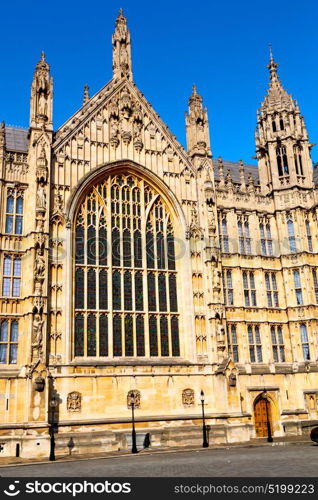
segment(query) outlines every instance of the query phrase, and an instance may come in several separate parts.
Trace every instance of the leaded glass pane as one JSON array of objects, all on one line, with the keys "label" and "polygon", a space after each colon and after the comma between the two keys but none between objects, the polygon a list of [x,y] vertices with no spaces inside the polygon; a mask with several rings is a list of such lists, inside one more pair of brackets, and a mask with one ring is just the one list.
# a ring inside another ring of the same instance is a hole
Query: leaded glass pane
[{"label": "leaded glass pane", "polygon": [[144,327],[144,320],[143,316],[139,315],[136,319],[136,330],[137,350],[137,356],[145,356],[145,348]]},{"label": "leaded glass pane", "polygon": [[112,262],[113,266],[120,266],[120,237],[119,230],[116,228],[112,230]]},{"label": "leaded glass pane", "polygon": [[307,328],[306,325],[302,324],[300,325],[301,337],[302,342],[308,342]]},{"label": "leaded glass pane", "polygon": [[89,269],[87,275],[87,305],[88,309],[96,309],[96,274],[95,270],[91,269]]},{"label": "leaded glass pane", "polygon": [[7,198],[7,202],[6,211],[7,213],[12,214],[14,213],[14,197],[10,195]]},{"label": "leaded glass pane", "polygon": [[260,344],[261,342],[260,335],[260,331],[258,326],[255,326],[255,339],[256,343]]},{"label": "leaded glass pane", "polygon": [[158,284],[159,304],[159,310],[162,311],[167,311],[167,304],[166,285],[166,275],[161,273],[160,272],[158,279]]},{"label": "leaded glass pane", "polygon": [[148,307],[150,311],[155,311],[156,309],[156,294],[155,281],[155,277],[153,273],[148,273]]},{"label": "leaded glass pane", "polygon": [[168,328],[168,321],[166,317],[162,316],[160,319],[160,329],[161,349],[161,356],[169,356],[169,349]]},{"label": "leaded glass pane", "polygon": [[303,354],[304,360],[310,360],[310,356],[309,345],[307,344],[303,344]]},{"label": "leaded glass pane", "polygon": [[231,326],[232,342],[233,344],[237,344],[237,337],[236,326],[234,325]]},{"label": "leaded glass pane", "polygon": [[103,314],[99,316],[99,344],[100,356],[108,356],[108,319],[107,315]]},{"label": "leaded glass pane", "polygon": [[76,263],[79,264],[84,264],[84,230],[83,226],[77,226],[76,231],[75,255]]},{"label": "leaded glass pane", "polygon": [[141,272],[137,272],[135,275],[135,307],[136,311],[142,311],[143,309],[143,277]]},{"label": "leaded glass pane", "polygon": [[157,247],[157,263],[158,269],[164,269],[165,267],[165,259],[164,244],[164,240],[163,235],[160,231],[159,233],[157,233],[156,241]]},{"label": "leaded glass pane", "polygon": [[11,257],[8,257],[8,256],[4,258],[4,262],[3,273],[4,276],[10,276],[11,274]]},{"label": "leaded glass pane", "polygon": [[120,356],[122,356],[122,343],[121,322],[121,318],[118,314],[113,317],[113,354],[115,357]]},{"label": "leaded glass pane", "polygon": [[149,338],[150,352],[150,356],[158,356],[158,349],[157,328],[157,320],[155,316],[150,316],[149,319]]},{"label": "leaded glass pane", "polygon": [[108,294],[107,285],[107,271],[103,269],[99,273],[99,308],[102,310],[106,310],[108,302],[107,297],[108,297],[107,292]]},{"label": "leaded glass pane", "polygon": [[15,225],[15,234],[22,234],[22,224],[23,220],[21,216],[16,216]]},{"label": "leaded glass pane", "polygon": [[84,354],[84,319],[83,315],[79,314],[81,315],[76,315],[75,320],[75,356],[83,356]]},{"label": "leaded glass pane", "polygon": [[87,324],[87,355],[90,356],[96,356],[96,317],[93,313],[88,315]]},{"label": "leaded glass pane", "polygon": [[253,334],[252,327],[250,326],[248,326],[248,335],[249,343],[252,344],[254,343]]},{"label": "leaded glass pane", "polygon": [[3,278],[3,288],[2,295],[5,296],[10,296],[10,291],[11,279],[9,278]]},{"label": "leaded glass pane", "polygon": [[21,259],[19,258],[15,258],[13,262],[13,276],[17,277],[20,276],[21,276]]},{"label": "leaded glass pane", "polygon": [[132,277],[131,272],[128,271],[124,273],[124,309],[128,311],[132,310]]},{"label": "leaded glass pane", "polygon": [[1,325],[0,334],[0,342],[7,342],[8,340],[8,321],[2,321]]},{"label": "leaded glass pane", "polygon": [[172,350],[172,356],[180,356],[180,352],[179,333],[179,324],[178,317],[174,316],[171,319],[171,330]]},{"label": "leaded glass pane", "polygon": [[13,278],[12,295],[14,297],[19,297],[20,295],[20,285],[21,281],[20,278]]},{"label": "leaded glass pane", "polygon": [[105,228],[101,227],[99,230],[99,265],[107,265],[107,233]]},{"label": "leaded glass pane", "polygon": [[174,237],[172,233],[168,233],[167,238],[167,245],[168,265],[168,269],[171,270],[175,270],[175,250]]},{"label": "leaded glass pane", "polygon": [[125,267],[130,267],[131,265],[131,237],[129,229],[125,229],[123,235],[123,262]]},{"label": "leaded glass pane", "polygon": [[84,307],[84,270],[79,268],[77,268],[75,274],[75,308],[78,309],[83,309]]},{"label": "leaded glass pane", "polygon": [[12,321],[11,324],[11,329],[10,342],[17,342],[18,340],[18,322],[16,321]]},{"label": "leaded glass pane", "polygon": [[146,235],[146,246],[147,262],[147,266],[149,269],[153,269],[154,267],[154,242],[153,233],[148,231]]},{"label": "leaded glass pane", "polygon": [[7,215],[6,218],[6,223],[5,232],[9,234],[13,233],[13,216],[11,215]]},{"label": "leaded glass pane", "polygon": [[18,345],[16,344],[12,344],[10,345],[9,362],[11,364],[16,364],[17,362],[17,355]]},{"label": "leaded glass pane", "polygon": [[133,341],[133,323],[132,316],[129,315],[125,317],[125,356],[133,356],[134,354]]},{"label": "leaded glass pane", "polygon": [[6,364],[7,362],[7,344],[0,344],[0,364]]},{"label": "leaded glass pane", "polygon": [[141,234],[139,230],[138,230],[134,232],[134,266],[138,268],[142,268],[142,239]]},{"label": "leaded glass pane", "polygon": [[169,293],[170,307],[170,311],[173,312],[177,312],[178,308],[177,302],[177,298],[176,279],[176,275],[174,274],[170,274],[169,277]]},{"label": "leaded glass pane", "polygon": [[16,200],[16,213],[20,215],[24,214],[23,213],[23,199],[22,197],[18,197]]},{"label": "leaded glass pane", "polygon": [[120,310],[121,308],[121,276],[119,271],[114,271],[116,272],[113,272],[113,309],[116,310]]},{"label": "leaded glass pane", "polygon": [[88,229],[87,234],[87,264],[90,265],[95,265],[96,261],[96,232],[95,227],[90,226]]}]

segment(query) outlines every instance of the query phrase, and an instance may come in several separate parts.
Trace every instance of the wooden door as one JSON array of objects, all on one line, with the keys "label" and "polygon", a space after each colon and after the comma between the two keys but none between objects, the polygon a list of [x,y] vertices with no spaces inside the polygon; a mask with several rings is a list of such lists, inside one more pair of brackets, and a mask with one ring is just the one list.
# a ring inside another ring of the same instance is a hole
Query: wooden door
[{"label": "wooden door", "polygon": [[[256,403],[254,407],[255,426],[256,432],[256,437],[266,437],[268,436],[267,413],[271,426],[271,418],[270,403],[265,400],[264,398],[260,398]],[[266,405],[268,405],[267,411],[266,409]]]}]

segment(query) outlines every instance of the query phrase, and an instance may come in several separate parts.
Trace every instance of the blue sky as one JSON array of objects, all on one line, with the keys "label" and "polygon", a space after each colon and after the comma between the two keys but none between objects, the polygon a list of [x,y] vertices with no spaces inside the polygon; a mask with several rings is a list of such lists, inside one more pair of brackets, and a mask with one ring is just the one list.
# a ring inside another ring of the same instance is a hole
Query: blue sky
[{"label": "blue sky", "polygon": [[[37,1],[29,2],[12,0],[1,5],[1,41],[0,120],[13,125],[28,127],[30,86],[34,68],[42,50],[45,50],[54,80],[54,127],[58,127],[81,106],[84,83],[88,83],[93,95],[111,78],[111,38],[118,9],[122,7],[127,18],[132,37],[133,72],[135,82],[181,143],[185,145],[184,115],[192,85],[195,82],[208,108],[213,155],[229,160],[243,159],[246,163],[255,163],[251,158],[255,153],[254,136],[256,112],[268,86],[268,44],[272,43],[274,56],[279,64],[279,73],[284,86],[299,102],[312,142],[318,142],[318,32],[317,28],[318,6],[315,0],[268,0],[264,2],[247,0],[219,2],[203,0],[196,2],[165,0],[151,3],[143,0],[94,1],[70,0],[49,2]],[[318,162],[318,145],[313,151],[313,159]]]}]

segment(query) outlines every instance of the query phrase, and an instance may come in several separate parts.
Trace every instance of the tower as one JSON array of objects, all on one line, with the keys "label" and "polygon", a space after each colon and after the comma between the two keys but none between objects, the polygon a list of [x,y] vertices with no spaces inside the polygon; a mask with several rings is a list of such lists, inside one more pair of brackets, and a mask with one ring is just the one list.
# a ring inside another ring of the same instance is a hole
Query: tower
[{"label": "tower", "polygon": [[37,63],[32,83],[31,90],[30,115],[30,127],[33,128],[49,130],[53,130],[52,117],[53,80],[50,74],[50,69],[49,65],[46,61],[44,52],[42,52],[40,61]]},{"label": "tower", "polygon": [[268,67],[270,75],[269,88],[258,112],[256,135],[256,147],[261,187],[264,193],[277,190],[286,189],[296,186],[309,189],[313,187],[312,161],[310,155],[311,145],[308,140],[308,136],[303,117],[300,112],[298,104],[286,91],[281,84],[277,71],[278,64],[274,60],[271,50]]},{"label": "tower", "polygon": [[190,155],[211,156],[209,132],[207,109],[203,108],[202,97],[197,93],[196,86],[193,84],[192,93],[188,102],[188,113],[186,113],[186,130],[187,148]]},{"label": "tower", "polygon": [[121,8],[116,19],[115,31],[112,37],[113,51],[113,76],[116,81],[122,78],[126,78],[132,80],[131,46],[130,36],[130,32],[127,28],[127,22],[122,10]]}]

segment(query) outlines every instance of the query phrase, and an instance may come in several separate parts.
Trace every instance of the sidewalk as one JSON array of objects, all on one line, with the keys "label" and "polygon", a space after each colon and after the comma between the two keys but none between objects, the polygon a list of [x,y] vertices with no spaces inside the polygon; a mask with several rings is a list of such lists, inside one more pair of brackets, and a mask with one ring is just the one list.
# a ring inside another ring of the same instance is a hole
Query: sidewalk
[{"label": "sidewalk", "polygon": [[[196,446],[151,448],[141,449],[135,457],[151,454],[178,453],[193,451],[202,451],[241,448],[251,448],[267,446],[301,445],[309,445],[318,446],[307,437],[305,436],[291,436],[289,437],[283,437],[275,438],[273,443],[268,443],[266,439],[253,439],[247,442],[221,444],[217,445],[211,444],[209,448],[204,448]],[[56,456],[56,462],[82,461],[86,460],[118,458],[132,455],[130,450],[120,450],[120,451],[96,453],[94,454],[70,455],[60,456]],[[4,457],[0,459],[0,469],[4,467],[11,467],[25,465],[33,465],[41,463],[52,463],[46,458],[29,458]]]}]

